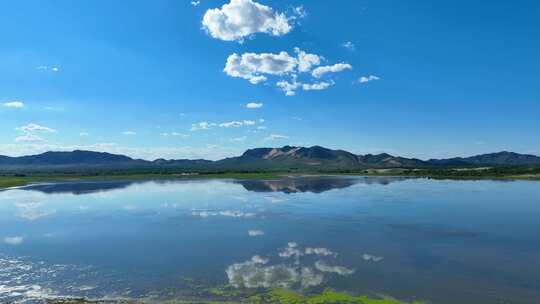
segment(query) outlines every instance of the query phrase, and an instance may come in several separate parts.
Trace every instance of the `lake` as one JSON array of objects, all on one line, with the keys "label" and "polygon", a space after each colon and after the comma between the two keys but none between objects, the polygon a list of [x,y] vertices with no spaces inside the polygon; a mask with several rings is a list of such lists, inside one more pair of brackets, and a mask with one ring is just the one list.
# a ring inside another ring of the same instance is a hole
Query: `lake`
[{"label": "lake", "polygon": [[385,177],[291,177],[278,180],[199,180],[120,182],[93,182],[42,184],[0,191],[0,302],[38,303],[41,299],[67,296],[86,297],[94,299],[147,299],[151,301],[220,297],[216,291],[226,287],[228,292],[277,288],[289,288],[306,294],[319,292],[327,288],[358,295],[386,295],[405,301],[421,300],[441,304],[540,303],[540,183],[531,181],[458,181]]}]

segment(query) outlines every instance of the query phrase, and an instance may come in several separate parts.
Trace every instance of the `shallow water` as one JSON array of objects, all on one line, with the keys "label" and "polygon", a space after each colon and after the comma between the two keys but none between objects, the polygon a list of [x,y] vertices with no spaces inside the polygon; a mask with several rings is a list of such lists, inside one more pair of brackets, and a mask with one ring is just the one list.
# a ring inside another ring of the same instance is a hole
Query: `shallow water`
[{"label": "shallow water", "polygon": [[307,293],[328,288],[359,294],[382,294],[405,300],[421,299],[431,303],[539,303],[540,296],[540,183],[525,181],[443,181],[420,179],[355,177],[306,177],[269,181],[203,180],[189,181],[74,183],[39,185],[0,191],[0,303],[18,300],[34,302],[44,297],[65,296],[81,296],[93,298],[136,298],[169,299],[201,295],[209,288],[229,284],[236,288],[285,287]]}]

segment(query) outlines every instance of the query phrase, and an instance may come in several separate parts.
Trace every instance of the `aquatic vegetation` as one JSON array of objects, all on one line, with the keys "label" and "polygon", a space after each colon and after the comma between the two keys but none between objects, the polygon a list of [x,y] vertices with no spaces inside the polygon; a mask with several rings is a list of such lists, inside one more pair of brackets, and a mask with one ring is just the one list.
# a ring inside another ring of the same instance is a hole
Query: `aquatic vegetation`
[{"label": "aquatic vegetation", "polygon": [[[373,298],[366,296],[355,296],[344,293],[338,292],[328,289],[319,294],[309,295],[303,295],[294,291],[285,289],[272,289],[267,294],[267,298],[261,303],[291,304],[334,304],[332,303],[341,304],[403,304],[405,303],[394,299],[386,297],[382,298]],[[413,304],[421,304],[417,302]]]}]

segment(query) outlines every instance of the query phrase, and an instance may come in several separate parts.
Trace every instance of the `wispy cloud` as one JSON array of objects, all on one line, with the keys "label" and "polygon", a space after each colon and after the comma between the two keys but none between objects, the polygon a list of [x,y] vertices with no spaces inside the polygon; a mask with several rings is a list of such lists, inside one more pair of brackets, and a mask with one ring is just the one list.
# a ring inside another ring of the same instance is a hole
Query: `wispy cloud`
[{"label": "wispy cloud", "polygon": [[231,142],[236,143],[245,142],[247,138],[246,136],[241,136],[243,137],[239,137],[233,138],[232,137]]},{"label": "wispy cloud", "polygon": [[350,41],[347,41],[343,43],[342,46],[343,47],[351,51],[353,51],[357,48],[356,47],[354,43]]},{"label": "wispy cloud", "polygon": [[20,101],[13,101],[4,103],[3,104],[4,107],[13,108],[21,108],[25,107],[25,106],[24,102]]},{"label": "wispy cloud", "polygon": [[214,123],[210,123],[206,121],[204,121],[194,124],[192,124],[191,131],[195,131],[208,130],[217,125]]},{"label": "wispy cloud", "polygon": [[265,138],[265,141],[278,140],[289,139],[289,136],[278,134],[271,134]]},{"label": "wispy cloud", "polygon": [[367,83],[373,81],[380,80],[380,77],[374,75],[370,75],[368,76],[361,76],[358,80],[359,83]]},{"label": "wispy cloud", "polygon": [[41,142],[45,141],[45,139],[39,136],[32,134],[24,134],[26,135],[22,135],[15,138],[15,142]]},{"label": "wispy cloud", "polygon": [[246,104],[246,108],[251,109],[256,109],[261,108],[263,107],[263,103],[251,102]]},{"label": "wispy cloud", "polygon": [[264,231],[260,230],[248,230],[248,234],[250,237],[254,237],[263,236],[265,234]]},{"label": "wispy cloud", "polygon": [[135,131],[131,131],[130,130],[122,132],[123,135],[129,136],[133,136],[137,134]]},{"label": "wispy cloud", "polygon": [[54,129],[36,124],[34,123],[30,123],[30,124],[16,128],[16,130],[29,133],[32,132],[42,132],[54,133],[58,132]]}]

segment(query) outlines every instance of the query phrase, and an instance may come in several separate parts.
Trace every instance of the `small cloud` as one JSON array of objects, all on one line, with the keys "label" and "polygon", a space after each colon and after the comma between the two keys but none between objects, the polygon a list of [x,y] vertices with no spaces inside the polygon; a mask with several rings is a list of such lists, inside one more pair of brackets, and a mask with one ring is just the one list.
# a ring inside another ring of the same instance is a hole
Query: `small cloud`
[{"label": "small cloud", "polygon": [[204,121],[203,122],[195,123],[197,124],[192,124],[191,131],[209,130],[210,129],[213,127],[217,126],[216,125],[215,123],[211,123]]},{"label": "small cloud", "polygon": [[322,77],[324,74],[331,73],[335,73],[343,71],[352,69],[352,65],[345,63],[337,63],[337,64],[326,66],[317,67],[317,68],[313,70],[312,75],[313,77],[318,78]]},{"label": "small cloud", "polygon": [[263,140],[267,141],[276,140],[288,139],[289,137],[285,135],[275,134],[271,134]]},{"label": "small cloud", "polygon": [[256,109],[261,108],[263,107],[263,103],[249,102],[251,103],[246,104],[246,108],[251,109]]},{"label": "small cloud", "polygon": [[315,248],[307,247],[305,250],[305,254],[308,255],[331,256],[336,256],[337,254],[327,248]]},{"label": "small cloud", "polygon": [[36,135],[30,134],[24,134],[26,135],[19,136],[15,138],[15,141],[18,142],[41,142],[45,141],[45,139]]},{"label": "small cloud", "polygon": [[26,105],[23,102],[19,101],[10,101],[12,102],[7,102],[3,104],[5,107],[14,108],[22,108]]},{"label": "small cloud", "polygon": [[79,135],[81,137],[86,137],[90,135],[89,133],[85,132],[80,132]]},{"label": "small cloud", "polygon": [[347,41],[343,43],[342,46],[343,47],[351,51],[353,51],[357,48],[356,47],[354,43],[350,41]]},{"label": "small cloud", "polygon": [[132,131],[126,131],[122,132],[122,134],[128,136],[132,136],[136,135],[136,132]]},{"label": "small cloud", "polygon": [[191,1],[190,4],[195,7],[199,5],[200,3],[200,1]]},{"label": "small cloud", "polygon": [[22,244],[24,242],[24,238],[21,236],[14,236],[10,237],[5,237],[3,242],[9,245],[13,245],[14,246]]},{"label": "small cloud", "polygon": [[234,142],[238,143],[243,142],[248,138],[245,136],[243,136],[241,137],[232,138],[231,141],[232,142]]},{"label": "small cloud", "polygon": [[46,111],[64,111],[64,108],[62,107],[44,106],[46,107],[42,108]]},{"label": "small cloud", "polygon": [[221,123],[220,122],[219,127],[230,128],[234,127],[235,128],[241,127],[244,126],[251,126],[256,124],[256,121],[250,120],[245,120],[241,121],[233,121]]},{"label": "small cloud", "polygon": [[58,132],[54,129],[36,124],[34,123],[30,123],[30,124],[16,128],[16,130],[29,133],[32,132],[44,132],[54,133]]},{"label": "small cloud", "polygon": [[248,235],[251,237],[263,236],[265,234],[264,231],[260,230],[248,230]]},{"label": "small cloud", "polygon": [[380,77],[374,75],[371,75],[367,76],[363,76],[358,79],[358,82],[361,83],[366,83],[372,81],[380,80]]},{"label": "small cloud", "polygon": [[57,67],[53,67],[50,69],[54,72],[59,72],[60,70],[61,69]]},{"label": "small cloud", "polygon": [[307,91],[314,90],[324,90],[334,85],[334,81],[324,81],[320,82],[311,84],[303,84],[302,86],[303,90]]}]

